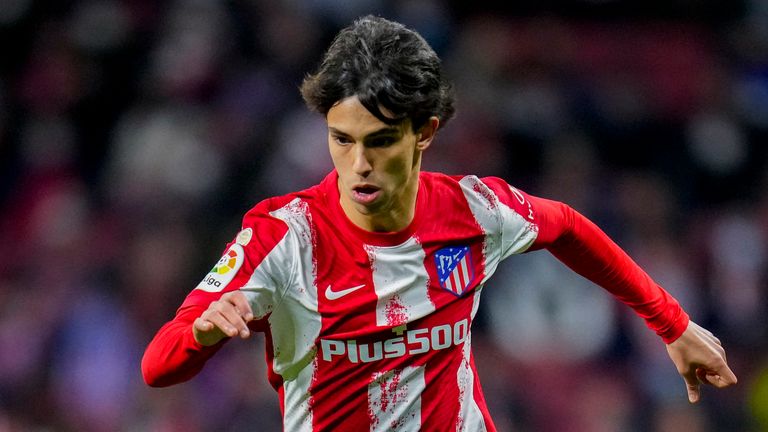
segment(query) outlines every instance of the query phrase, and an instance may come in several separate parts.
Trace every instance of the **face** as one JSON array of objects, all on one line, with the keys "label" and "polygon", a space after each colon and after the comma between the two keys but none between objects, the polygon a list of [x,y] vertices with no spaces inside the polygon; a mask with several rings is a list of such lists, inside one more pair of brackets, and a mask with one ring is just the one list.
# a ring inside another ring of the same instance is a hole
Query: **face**
[{"label": "face", "polygon": [[414,132],[409,120],[393,125],[388,125],[377,118],[362,105],[357,97],[350,97],[340,101],[328,111],[327,116],[329,148],[332,159],[339,176],[339,187],[342,207],[347,215],[356,225],[371,231],[396,231],[406,227],[413,217],[418,187],[418,175],[420,168],[421,154],[430,144],[438,125],[437,117],[432,117],[422,129]]}]

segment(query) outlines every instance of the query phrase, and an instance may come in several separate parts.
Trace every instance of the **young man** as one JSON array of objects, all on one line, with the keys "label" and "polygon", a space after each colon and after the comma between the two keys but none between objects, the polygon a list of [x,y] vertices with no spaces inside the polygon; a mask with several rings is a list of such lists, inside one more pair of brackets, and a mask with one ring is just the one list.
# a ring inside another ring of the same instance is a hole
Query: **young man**
[{"label": "young man", "polygon": [[660,287],[596,226],[565,204],[531,196],[497,178],[455,177],[420,171],[422,154],[431,146],[439,127],[453,116],[453,96],[435,53],[419,35],[397,23],[368,15],[340,32],[326,53],[318,72],[305,80],[301,91],[309,107],[326,116],[329,147],[335,169],[320,184],[303,191],[262,201],[244,216],[243,229],[227,247],[221,260],[183,302],[174,319],[161,328],[147,349],[141,366],[146,383],[163,387],[192,378],[227,339],[260,331],[266,333],[269,380],[279,394],[285,431],[353,430],[495,430],[480,388],[471,348],[471,326],[483,287],[502,260],[513,254],[544,248],[578,273],[600,285],[629,306],[661,337],[687,386],[690,402],[698,402],[700,382],[723,388],[737,382],[718,339],[691,321],[675,300]]}]

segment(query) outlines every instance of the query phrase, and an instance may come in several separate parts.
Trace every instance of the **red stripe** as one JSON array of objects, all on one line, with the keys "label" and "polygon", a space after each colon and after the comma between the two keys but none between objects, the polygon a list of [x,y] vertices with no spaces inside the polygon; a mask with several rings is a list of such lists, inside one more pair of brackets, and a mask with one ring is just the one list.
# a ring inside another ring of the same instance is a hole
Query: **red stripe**
[{"label": "red stripe", "polygon": [[468,285],[468,281],[465,274],[464,270],[462,267],[462,263],[465,259],[461,259],[457,267],[457,272],[459,279],[460,277],[462,290]]},{"label": "red stripe", "polygon": [[453,290],[456,294],[460,294],[463,289],[464,289],[464,285],[461,284],[461,279],[459,276],[459,272],[457,272],[455,268],[451,273],[451,279],[453,282]]},{"label": "red stripe", "polygon": [[469,251],[462,260],[461,263],[461,269],[462,275],[465,281],[465,286],[469,286],[471,282],[471,275],[472,273],[470,268],[469,267],[470,263],[469,262]]},{"label": "red stripe", "polygon": [[[345,342],[351,339],[358,341],[358,349],[354,356],[357,362],[350,361],[348,354],[334,356],[331,362],[324,360],[322,351],[317,356],[315,378],[310,390],[312,396],[313,430],[339,430],[342,424],[345,430],[369,430],[371,421],[368,411],[367,388],[375,372],[392,368],[392,360],[388,359],[364,363],[360,360],[359,349],[361,344],[384,340],[394,336],[391,330],[377,331],[376,314],[377,297],[374,289],[369,257],[361,241],[347,230],[346,225],[333,220],[331,214],[320,208],[312,213],[313,221],[324,228],[313,234],[314,259],[316,263],[316,281],[318,308],[322,318],[319,338]],[[328,286],[337,291],[363,284],[366,286],[337,299],[329,300],[325,293]],[[322,343],[318,340],[316,345],[322,349]],[[344,267],[337,264],[343,261]]]}]

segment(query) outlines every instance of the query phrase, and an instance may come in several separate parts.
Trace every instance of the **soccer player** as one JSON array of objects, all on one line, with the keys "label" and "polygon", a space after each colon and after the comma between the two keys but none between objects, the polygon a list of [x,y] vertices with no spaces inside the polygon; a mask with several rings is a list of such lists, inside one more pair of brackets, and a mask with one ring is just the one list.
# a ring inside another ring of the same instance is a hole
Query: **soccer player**
[{"label": "soccer player", "polygon": [[471,347],[471,326],[479,305],[480,294],[502,260],[517,253],[545,249],[575,271],[593,281],[632,308],[666,344],[670,356],[685,382],[691,403],[700,400],[700,382],[722,388],[737,383],[718,338],[690,320],[677,301],[659,286],[595,225],[567,205],[527,194],[499,178],[449,175],[420,171],[422,156],[435,140],[437,131],[453,116],[453,93],[441,71],[440,60],[420,35],[395,22],[367,15],[341,31],[326,52],[318,71],[306,78],[300,90],[309,108],[324,115],[328,125],[328,145],[335,169],[315,187],[260,202],[245,215],[240,233],[228,244],[220,260],[183,302],[174,319],[162,327],[148,346],[142,362],[143,377],[150,386],[165,386],[191,379],[228,339],[249,337],[254,331],[265,332],[269,380],[278,393],[286,431],[336,431],[495,430],[480,387]]}]

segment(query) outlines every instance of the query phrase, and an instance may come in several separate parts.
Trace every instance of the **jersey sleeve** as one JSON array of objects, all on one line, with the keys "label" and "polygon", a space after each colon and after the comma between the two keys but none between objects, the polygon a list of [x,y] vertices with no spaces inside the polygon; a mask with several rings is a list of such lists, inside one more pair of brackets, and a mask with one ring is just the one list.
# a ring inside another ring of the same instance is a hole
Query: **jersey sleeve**
[{"label": "jersey sleeve", "polygon": [[[483,181],[495,192],[501,202],[502,244],[506,249],[502,252],[505,257],[513,253],[545,249],[574,271],[607,290],[618,299],[632,308],[667,344],[678,338],[688,326],[689,318],[678,302],[658,284],[595,224],[566,204],[529,195],[509,185],[501,179],[490,178]],[[527,239],[527,232],[536,233],[533,241],[520,242],[520,238]],[[516,246],[524,243],[524,247]]]},{"label": "jersey sleeve", "polygon": [[294,258],[286,246],[290,242],[288,228],[283,221],[273,217],[265,210],[266,204],[261,204],[245,215],[242,229],[233,241],[228,244],[219,260],[185,300],[181,307],[192,305],[207,305],[221,297],[226,292],[237,290],[245,291],[251,304],[255,318],[259,319],[270,313],[279,300],[285,286],[291,278],[294,267]]},{"label": "jersey sleeve", "polygon": [[193,337],[192,324],[208,307],[210,303],[219,299],[224,293],[236,290],[244,290],[252,307],[255,319],[249,326],[254,331],[264,330],[269,314],[278,302],[293,269],[292,260],[282,245],[288,241],[288,226],[268,213],[268,203],[264,202],[245,215],[242,229],[233,241],[227,245],[221,257],[201,281],[188,295],[177,311],[173,320],[165,324],[157,333],[146,349],[142,361],[142,373],[146,383],[152,386],[166,386],[185,381],[193,377],[201,370],[205,363],[228,339],[209,347],[200,345]]}]

